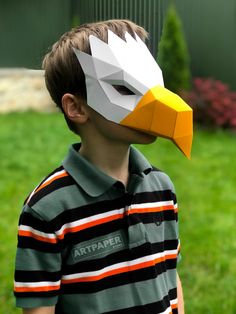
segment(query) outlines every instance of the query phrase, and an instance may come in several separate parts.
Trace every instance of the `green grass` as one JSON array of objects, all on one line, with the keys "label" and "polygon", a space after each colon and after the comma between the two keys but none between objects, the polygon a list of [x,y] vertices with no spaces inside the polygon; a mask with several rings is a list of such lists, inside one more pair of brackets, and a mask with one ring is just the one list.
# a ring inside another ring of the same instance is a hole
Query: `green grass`
[{"label": "green grass", "polygon": [[[231,314],[236,313],[236,240],[235,236],[236,186],[236,134],[220,131],[216,132],[196,130],[195,135],[191,161],[187,160],[169,141],[158,139],[154,144],[146,146],[138,146],[154,165],[168,173],[175,184],[179,205],[181,242],[182,246],[182,260],[179,266],[179,270],[184,289],[186,310],[186,314]],[[14,299],[12,295],[12,279],[13,275],[17,225],[22,202],[33,187],[51,170],[58,166],[66,153],[69,144],[77,140],[75,136],[68,131],[61,114],[41,114],[29,112],[22,114],[12,114],[0,116],[0,161],[1,169],[0,192],[0,208],[1,212],[0,229],[0,314],[15,314],[21,312],[14,307]]]}]

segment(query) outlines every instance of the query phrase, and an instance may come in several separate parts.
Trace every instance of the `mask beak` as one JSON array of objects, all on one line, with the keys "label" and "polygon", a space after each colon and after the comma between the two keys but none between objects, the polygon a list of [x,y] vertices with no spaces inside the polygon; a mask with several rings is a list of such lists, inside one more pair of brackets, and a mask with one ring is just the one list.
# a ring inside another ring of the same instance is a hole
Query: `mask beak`
[{"label": "mask beak", "polygon": [[119,124],[132,128],[157,136],[163,137],[172,140],[185,156],[190,159],[193,134],[193,120],[192,109],[182,99],[182,98],[165,88],[160,86],[156,86],[148,91],[141,99],[133,111],[120,122]]}]

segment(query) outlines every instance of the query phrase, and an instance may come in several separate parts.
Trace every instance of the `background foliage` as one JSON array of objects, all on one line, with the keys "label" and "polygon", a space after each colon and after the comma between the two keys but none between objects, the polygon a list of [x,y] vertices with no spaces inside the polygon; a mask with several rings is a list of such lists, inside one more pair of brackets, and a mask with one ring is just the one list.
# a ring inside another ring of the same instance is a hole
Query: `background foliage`
[{"label": "background foliage", "polygon": [[[154,144],[138,147],[154,165],[168,173],[176,186],[179,205],[180,228],[183,258],[179,266],[179,270],[184,289],[186,309],[186,313],[203,314],[236,314],[236,300],[235,296],[236,286],[236,257],[234,253],[236,248],[235,229],[235,213],[236,195],[235,191],[236,173],[235,157],[236,153],[235,136],[232,132],[221,131],[212,132],[196,129],[191,162],[186,159],[174,146],[171,142],[160,138]],[[18,219],[23,201],[28,194],[45,175],[60,164],[66,153],[69,144],[79,140],[67,129],[61,114],[38,114],[30,113],[18,114],[0,115],[0,152],[1,173],[0,190],[0,207],[1,211],[0,234],[0,314],[18,314],[22,312],[15,309],[12,293],[12,286],[17,227]]]},{"label": "background foliage", "polygon": [[158,53],[157,60],[163,72],[165,86],[172,91],[177,93],[182,90],[188,90],[190,87],[190,80],[191,76],[190,71],[190,60],[188,51],[182,27],[181,21],[173,4],[171,4],[168,9],[166,15],[164,22],[161,39],[158,48]]},{"label": "background foliage", "polygon": [[193,87],[191,91],[187,92],[182,92],[182,95],[186,100],[192,107],[194,111],[194,115],[195,121],[205,126],[217,127],[224,128],[234,129],[236,132],[236,92],[231,91],[228,85],[218,80],[210,78],[195,78],[193,81]]}]

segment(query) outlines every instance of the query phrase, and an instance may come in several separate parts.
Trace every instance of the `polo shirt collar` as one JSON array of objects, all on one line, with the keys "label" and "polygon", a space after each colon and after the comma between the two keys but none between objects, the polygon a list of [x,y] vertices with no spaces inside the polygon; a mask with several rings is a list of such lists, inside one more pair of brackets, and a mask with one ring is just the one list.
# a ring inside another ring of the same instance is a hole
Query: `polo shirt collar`
[{"label": "polo shirt collar", "polygon": [[152,169],[152,167],[148,160],[135,148],[132,145],[130,148],[129,167],[130,174],[134,174],[138,175],[143,176],[143,174],[148,174]]},{"label": "polo shirt collar", "polygon": [[[64,160],[62,164],[65,169],[73,178],[80,187],[89,195],[93,197],[97,197],[103,194],[118,182],[117,180],[111,177],[92,164],[78,153],[81,144],[73,144],[69,149],[68,155]],[[136,174],[143,178],[143,173],[146,174],[152,169],[151,165],[141,153],[133,147],[131,147],[130,152],[130,174]]]}]

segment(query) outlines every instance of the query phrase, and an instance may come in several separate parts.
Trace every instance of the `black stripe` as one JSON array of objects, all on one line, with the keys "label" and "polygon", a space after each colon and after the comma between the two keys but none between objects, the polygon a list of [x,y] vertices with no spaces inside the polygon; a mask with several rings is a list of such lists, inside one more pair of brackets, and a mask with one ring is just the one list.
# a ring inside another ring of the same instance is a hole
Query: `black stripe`
[{"label": "black stripe", "polygon": [[96,237],[103,236],[121,229],[124,229],[125,223],[124,219],[119,219],[109,223],[103,224],[82,230],[77,232],[65,234],[64,240],[62,240],[56,243],[51,243],[40,241],[31,237],[23,236],[18,236],[18,248],[26,248],[33,249],[44,252],[48,252],[57,253],[67,246],[71,247],[73,245],[78,244],[81,242],[87,241],[93,239],[96,235]]},{"label": "black stripe", "polygon": [[67,176],[59,178],[43,188],[34,194],[27,204],[31,207],[32,207],[39,201],[44,197],[53,192],[66,186],[73,185],[75,185],[76,184],[74,180],[71,176]]},{"label": "black stripe", "polygon": [[[106,213],[107,212],[118,209],[123,208],[132,204],[137,204],[142,203],[162,201],[168,201],[172,200],[175,202],[174,198],[174,194],[169,190],[166,190],[158,192],[149,192],[134,194],[136,195],[125,194],[121,197],[110,200],[103,201],[91,203],[83,206],[70,209],[68,209],[60,214],[50,222],[56,227],[54,228],[60,229],[62,225],[68,223],[92,216],[98,214]],[[164,213],[163,219],[165,219],[165,214],[168,218],[168,214]],[[171,220],[174,218],[169,218],[166,220]],[[41,192],[39,191],[37,194]]]},{"label": "black stripe", "polygon": [[[86,241],[93,239],[96,234],[96,237],[103,236],[121,229],[127,230],[129,226],[137,224],[141,222],[145,224],[151,223],[155,223],[159,225],[164,221],[176,221],[178,216],[173,210],[156,213],[134,214],[125,216],[121,219],[117,219],[113,221],[108,222],[93,226],[77,232],[73,232],[65,234],[64,240],[63,247],[67,244],[74,244]],[[55,224],[55,221],[52,223]]]},{"label": "black stripe", "polygon": [[63,244],[59,242],[57,243],[49,243],[41,241],[39,241],[33,238],[24,236],[18,236],[18,248],[27,249],[31,249],[47,253],[60,253],[62,249],[62,246]]},{"label": "black stripe", "polygon": [[41,231],[47,233],[54,233],[54,231],[52,229],[52,224],[37,218],[30,213],[28,212],[23,212],[20,217],[19,221],[19,225],[24,225],[29,226],[39,231]]},{"label": "black stripe", "polygon": [[69,233],[65,234],[64,240],[61,247],[65,247],[65,245],[73,245],[96,238],[102,236],[106,235],[113,232],[117,231],[121,229],[124,229],[124,225],[125,223],[124,219],[120,219],[113,221],[89,228],[77,232],[71,233]]},{"label": "black stripe", "polygon": [[53,291],[41,292],[14,292],[15,297],[18,298],[30,298],[28,297],[37,298],[44,298],[53,297],[59,295],[60,292],[57,290]]},{"label": "black stripe", "polygon": [[177,288],[173,288],[175,289],[171,289],[169,292],[169,295],[171,300],[175,300],[177,297]]},{"label": "black stripe", "polygon": [[54,170],[45,177],[40,184],[40,185],[48,179],[48,178],[56,173],[61,171],[65,169],[64,168],[62,165],[60,166]]},{"label": "black stripe", "polygon": [[102,314],[156,314],[161,313],[166,310],[169,306],[169,298],[167,295],[163,300],[156,302],[140,306],[135,306],[135,307],[118,310],[106,312]]},{"label": "black stripe", "polygon": [[[134,225],[141,222],[144,223],[157,223],[158,225],[164,221],[169,221],[173,220],[177,217],[175,211],[163,211],[165,212],[155,213],[135,214],[126,216],[122,219],[117,220],[105,223],[78,231],[65,234],[64,240],[60,241],[57,243],[51,243],[40,241],[30,237],[20,236],[18,238],[18,246],[21,248],[30,248],[45,252],[58,252],[67,245],[74,245],[86,241],[93,239],[95,234],[96,237],[103,236],[121,229],[126,230],[130,225]],[[54,233],[54,230],[50,230],[55,228],[55,222],[45,222],[38,219],[28,213],[24,213],[20,219],[20,223],[31,226],[36,229],[48,233]]]},{"label": "black stripe", "polygon": [[[123,309],[112,311],[106,312],[102,314],[156,314],[160,313],[164,311],[169,307],[170,307],[170,300],[173,298],[170,298],[170,293],[172,292],[169,292],[169,295],[165,296],[162,300],[144,305]],[[174,312],[172,309],[172,313],[176,313],[178,312]],[[175,290],[177,289],[172,289]]]},{"label": "black stripe", "polygon": [[162,190],[164,191],[160,191],[144,192],[135,194],[133,199],[133,203],[136,204],[153,202],[162,201],[168,201],[173,200],[175,205],[176,203],[176,195],[170,190]]},{"label": "black stripe", "polygon": [[[126,226],[134,225],[141,222],[145,224],[151,223],[155,223],[160,224],[164,221],[169,221],[176,220],[178,216],[173,210],[164,210],[166,211],[156,212],[145,213],[137,214],[133,214],[126,216],[122,219],[115,220],[119,221],[119,225]],[[20,217],[19,225],[26,225],[31,227],[39,231],[47,233],[54,233],[54,231],[59,229],[58,223],[56,226],[56,221],[54,220],[50,222],[46,222],[39,219],[27,212],[23,212]],[[114,221],[105,223],[107,229],[107,224],[113,225]],[[99,226],[92,226],[93,230],[100,227]],[[67,237],[72,237],[69,233],[64,236]],[[60,222],[60,227],[66,222]],[[91,228],[86,229],[90,234]],[[80,235],[83,230],[78,232]],[[124,220],[122,222],[119,220]],[[104,227],[104,224],[101,225]],[[71,235],[74,237],[74,234]],[[86,230],[83,231],[86,232]]]},{"label": "black stripe", "polygon": [[90,204],[70,209],[68,209],[60,214],[55,218],[54,218],[52,222],[53,224],[58,226],[58,230],[63,224],[79,220],[80,219],[87,218],[94,215],[99,214],[105,213],[116,209],[124,208],[127,204],[131,205],[131,200],[129,200],[127,195],[124,195],[124,196],[111,200],[102,201],[98,202],[91,202]]},{"label": "black stripe", "polygon": [[[45,177],[43,179],[38,185],[38,187],[44,183],[42,182],[44,182],[51,176],[57,172],[58,172],[64,169],[63,166],[61,166],[57,168]],[[24,205],[27,203],[28,199],[32,192],[27,196],[27,197],[24,202]]]},{"label": "black stripe", "polygon": [[[96,292],[114,287],[136,282],[141,281],[147,280],[155,278],[166,271],[168,265],[163,262],[151,267],[127,273],[117,275],[106,278],[96,282],[85,282],[74,284],[66,284],[62,285],[62,292],[68,294],[87,293],[91,293]],[[47,280],[52,281],[56,281],[60,279],[61,273],[57,272],[52,273],[39,271],[28,271],[30,272],[22,271],[16,271],[15,276],[15,280],[21,282],[34,282]],[[31,293],[19,293],[19,295],[23,296],[42,296],[47,296],[48,293],[29,292]],[[174,289],[170,295],[171,299],[175,299]],[[176,267],[172,264],[173,268]]]},{"label": "black stripe", "polygon": [[129,215],[129,220],[128,224],[130,225],[134,225],[140,222],[145,223],[143,224],[153,223],[160,224],[165,221],[176,221],[176,220],[178,217],[177,213],[174,212],[174,210],[163,210],[165,211],[155,212],[132,214]]},{"label": "black stripe", "polygon": [[56,272],[38,271],[30,271],[16,270],[15,273],[15,281],[20,282],[31,282],[50,281],[57,281],[61,279],[61,272]]},{"label": "black stripe", "polygon": [[169,261],[158,263],[157,265],[149,267],[143,269],[139,269],[131,272],[127,272],[107,277],[97,281],[91,282],[85,282],[62,284],[61,288],[63,293],[68,294],[78,294],[76,293],[84,294],[98,292],[107,289],[128,284],[147,280],[157,278],[160,274],[164,273],[168,269],[176,269],[176,261],[167,260]]}]

